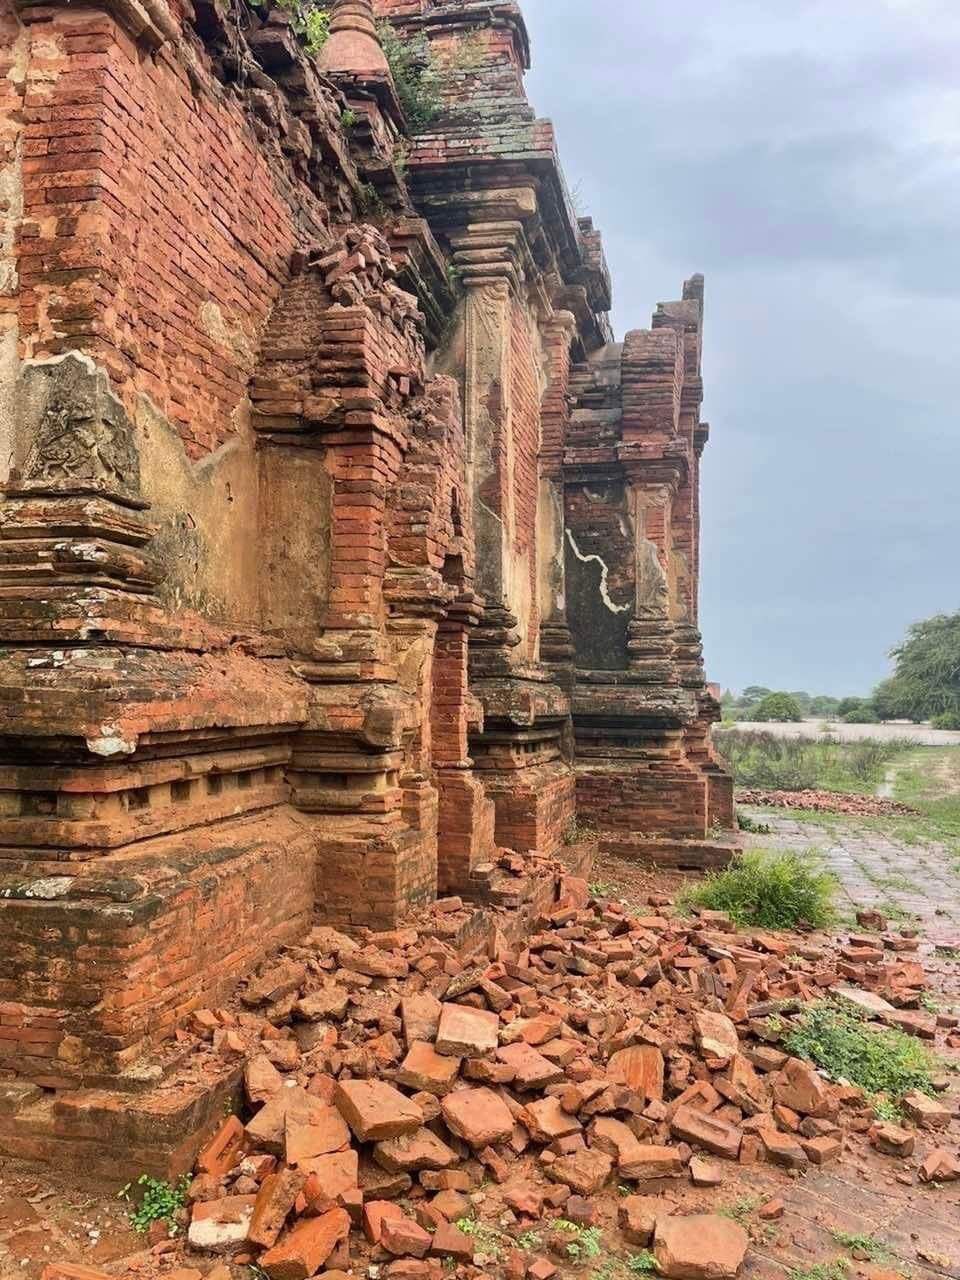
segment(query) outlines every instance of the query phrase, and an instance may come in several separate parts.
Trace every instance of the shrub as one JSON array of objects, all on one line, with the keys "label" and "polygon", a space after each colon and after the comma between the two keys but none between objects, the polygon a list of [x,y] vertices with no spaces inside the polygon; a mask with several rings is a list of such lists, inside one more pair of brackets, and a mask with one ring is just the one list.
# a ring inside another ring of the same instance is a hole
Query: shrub
[{"label": "shrub", "polygon": [[767,694],[757,705],[752,714],[755,720],[761,722],[801,722],[804,717],[799,703],[791,694],[783,692]]},{"label": "shrub", "polygon": [[955,711],[951,711],[940,714],[933,719],[932,724],[934,728],[947,730],[960,731],[960,712]]},{"label": "shrub", "polygon": [[895,1029],[872,1028],[855,1010],[825,1001],[808,1006],[786,1038],[785,1046],[792,1054],[812,1061],[836,1079],[844,1079],[873,1095],[886,1095],[896,1101],[913,1090],[932,1093],[932,1079],[939,1065],[936,1056],[919,1040]]},{"label": "shrub", "polygon": [[803,922],[816,927],[826,926],[832,920],[836,878],[813,857],[793,851],[782,853],[755,850],[739,855],[727,870],[709,876],[705,881],[686,890],[680,897],[683,905],[727,912],[738,925],[787,930]]},{"label": "shrub", "polygon": [[439,114],[443,103],[441,92],[442,72],[437,64],[426,36],[401,37],[387,20],[378,24],[378,35],[390,68],[399,99],[412,133],[422,132]]},{"label": "shrub", "polygon": [[739,787],[794,791],[812,789],[870,792],[883,778],[886,766],[904,752],[915,748],[917,744],[906,740],[886,742],[870,739],[855,743],[841,743],[825,738],[818,740],[782,737],[760,730],[729,730],[715,731],[714,741],[732,769]]},{"label": "shrub", "polygon": [[875,724],[878,720],[876,711],[871,703],[863,702],[858,706],[850,709],[843,716],[844,723],[851,724]]}]

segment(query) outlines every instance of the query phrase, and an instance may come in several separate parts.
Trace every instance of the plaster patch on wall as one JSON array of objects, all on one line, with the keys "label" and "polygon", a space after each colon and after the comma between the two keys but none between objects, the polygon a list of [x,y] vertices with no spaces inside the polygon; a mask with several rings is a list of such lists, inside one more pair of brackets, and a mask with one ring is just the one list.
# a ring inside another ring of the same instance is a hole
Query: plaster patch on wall
[{"label": "plaster patch on wall", "polygon": [[632,609],[631,601],[619,606],[610,598],[608,588],[609,569],[600,556],[593,554],[586,555],[581,552],[574,538],[572,531],[568,527],[566,534],[571,547],[578,560],[582,563],[596,562],[601,568],[599,587],[600,596],[606,608],[611,612],[617,614],[624,613]]},{"label": "plaster patch on wall", "polygon": [[252,374],[256,361],[256,354],[252,343],[238,320],[232,323],[224,317],[220,305],[209,299],[198,308],[198,322],[201,329],[211,339],[231,352],[237,359],[239,366]]},{"label": "plaster patch on wall", "polygon": [[[0,118],[0,297],[16,298],[19,286],[16,255],[16,237],[23,215],[22,157],[23,132],[16,108],[25,88],[28,45],[26,29],[19,27],[17,36],[8,49],[11,61],[6,78],[14,87],[17,97],[9,113]],[[19,373],[18,346],[18,318],[15,310],[0,315],[0,481],[6,480],[13,465],[15,430],[16,385]]]}]

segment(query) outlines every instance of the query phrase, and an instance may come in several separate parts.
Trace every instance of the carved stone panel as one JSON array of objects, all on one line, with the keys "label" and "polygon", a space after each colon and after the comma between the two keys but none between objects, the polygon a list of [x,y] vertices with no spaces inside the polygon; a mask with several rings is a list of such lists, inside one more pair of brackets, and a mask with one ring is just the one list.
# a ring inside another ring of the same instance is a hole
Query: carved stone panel
[{"label": "carved stone panel", "polygon": [[73,352],[58,360],[24,366],[18,394],[20,413],[17,455],[23,458],[8,487],[10,492],[37,494],[98,494],[132,506],[142,506],[139,459],[133,428],[122,404],[111,392],[107,375],[87,357]]}]

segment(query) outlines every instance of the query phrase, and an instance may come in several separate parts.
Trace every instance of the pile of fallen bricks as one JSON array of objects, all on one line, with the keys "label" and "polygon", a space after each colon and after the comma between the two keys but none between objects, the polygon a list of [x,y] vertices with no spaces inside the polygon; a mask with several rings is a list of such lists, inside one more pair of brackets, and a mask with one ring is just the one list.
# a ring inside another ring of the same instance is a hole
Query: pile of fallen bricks
[{"label": "pile of fallen bricks", "polygon": [[[835,943],[819,935],[738,931],[721,912],[675,917],[666,898],[652,894],[644,916],[610,900],[590,898],[584,882],[567,880],[567,896],[518,948],[495,940],[492,956],[466,968],[451,943],[413,928],[351,938],[324,926],[251,979],[231,1008],[199,1011],[193,1018],[208,1057],[244,1059],[245,1110],[226,1119],[200,1152],[183,1216],[188,1250],[177,1255],[176,1280],[226,1280],[246,1263],[271,1280],[345,1280],[349,1275],[395,1280],[439,1280],[443,1276],[545,1280],[577,1269],[578,1233],[612,1217],[616,1263],[624,1276],[646,1267],[674,1280],[722,1280],[738,1273],[750,1242],[743,1225],[719,1214],[678,1215],[665,1192],[677,1180],[719,1187],[727,1168],[764,1164],[790,1178],[867,1150],[901,1159],[900,1175],[933,1186],[960,1179],[956,1101],[945,1076],[940,1096],[907,1095],[902,1124],[881,1123],[861,1090],[827,1078],[780,1047],[791,1018],[808,1003],[829,996],[946,1049],[960,1047],[956,1018],[924,1010],[925,975],[914,936],[871,931]],[[461,903],[452,899],[435,910],[454,919]],[[865,912],[863,927],[885,929],[885,921]],[[784,1208],[773,1199],[761,1213],[773,1220]],[[50,1268],[57,1280],[73,1275],[70,1268]]]},{"label": "pile of fallen bricks", "polygon": [[737,789],[737,802],[742,805],[767,808],[799,809],[819,812],[844,814],[863,817],[915,816],[919,811],[902,803],[874,796],[832,792],[819,790],[785,791],[779,790]]}]

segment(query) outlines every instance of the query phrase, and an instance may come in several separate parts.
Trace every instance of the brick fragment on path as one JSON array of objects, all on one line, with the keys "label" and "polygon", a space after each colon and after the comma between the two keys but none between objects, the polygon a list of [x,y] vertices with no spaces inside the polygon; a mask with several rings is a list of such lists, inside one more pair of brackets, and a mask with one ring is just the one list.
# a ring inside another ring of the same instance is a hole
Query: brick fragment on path
[{"label": "brick fragment on path", "polygon": [[890,1124],[878,1126],[872,1133],[872,1141],[877,1150],[886,1155],[898,1158],[905,1158],[913,1154],[916,1141],[914,1134],[898,1126]]},{"label": "brick fragment on path", "polygon": [[217,1254],[231,1254],[239,1252],[246,1246],[253,1217],[256,1201],[256,1196],[233,1196],[194,1205],[187,1238],[191,1247],[199,1251]]},{"label": "brick fragment on path", "polygon": [[376,1245],[380,1243],[384,1226],[387,1220],[393,1218],[401,1218],[405,1216],[402,1209],[397,1204],[387,1201],[370,1201],[364,1205],[363,1214],[363,1228],[367,1239],[371,1244]]},{"label": "brick fragment on path", "polygon": [[647,1247],[653,1238],[657,1217],[665,1211],[665,1202],[657,1197],[638,1195],[631,1195],[622,1200],[619,1209],[619,1225],[627,1242],[642,1247]]},{"label": "brick fragment on path", "polygon": [[740,1046],[738,1032],[731,1019],[722,1014],[699,1009],[694,1015],[694,1024],[698,1045],[703,1056],[723,1066],[738,1054]]},{"label": "brick fragment on path", "polygon": [[475,1251],[474,1240],[449,1221],[438,1226],[432,1238],[430,1252],[433,1256],[441,1258],[452,1258],[459,1262],[468,1263],[472,1261]]},{"label": "brick fragment on path", "polygon": [[242,1124],[236,1116],[229,1116],[223,1122],[215,1135],[202,1149],[196,1161],[197,1171],[218,1178],[223,1177],[239,1164],[245,1149],[246,1133]]},{"label": "brick fragment on path", "polygon": [[836,1113],[837,1107],[826,1083],[811,1064],[792,1057],[772,1082],[773,1098],[779,1103],[802,1115],[817,1118],[826,1118]]},{"label": "brick fragment on path", "polygon": [[689,1169],[693,1185],[700,1187],[716,1187],[722,1185],[724,1178],[724,1172],[720,1165],[699,1156],[695,1156],[691,1159]]},{"label": "brick fragment on path", "polygon": [[952,1121],[953,1115],[950,1109],[931,1097],[917,1091],[905,1095],[901,1102],[901,1106],[906,1115],[922,1129],[935,1130],[948,1128]]},{"label": "brick fragment on path", "polygon": [[422,1128],[413,1133],[379,1143],[374,1148],[373,1155],[378,1164],[390,1172],[404,1172],[411,1173],[426,1170],[440,1171],[450,1168],[459,1163],[459,1158],[451,1148],[429,1129]]},{"label": "brick fragment on path", "polygon": [[498,1060],[509,1067],[513,1073],[515,1087],[522,1091],[542,1090],[564,1080],[564,1071],[559,1065],[551,1061],[533,1047],[521,1041],[498,1049],[496,1053]]},{"label": "brick fragment on path", "polygon": [[307,1181],[307,1174],[296,1169],[284,1168],[265,1179],[257,1196],[247,1238],[250,1243],[263,1248],[270,1248],[275,1244],[286,1221]]},{"label": "brick fragment on path", "polygon": [[398,1083],[415,1090],[430,1093],[442,1098],[452,1089],[460,1073],[461,1058],[440,1055],[432,1045],[425,1042],[413,1042],[395,1077]]},{"label": "brick fragment on path", "polygon": [[793,1135],[767,1128],[762,1130],[760,1135],[766,1156],[769,1161],[782,1167],[795,1170],[806,1168],[809,1162],[807,1154],[801,1144]]},{"label": "brick fragment on path", "polygon": [[649,1100],[662,1100],[664,1092],[664,1063],[662,1051],[651,1044],[625,1048],[613,1054],[608,1064],[607,1075],[610,1080],[620,1083]]},{"label": "brick fragment on path", "polygon": [[938,1148],[925,1157],[920,1167],[919,1174],[920,1180],[925,1183],[947,1183],[960,1181],[960,1158],[945,1148]]},{"label": "brick fragment on path", "polygon": [[406,1216],[385,1218],[383,1222],[380,1241],[383,1248],[395,1256],[402,1257],[425,1258],[430,1251],[432,1240],[432,1235]]},{"label": "brick fragment on path", "polygon": [[671,1133],[682,1140],[729,1160],[738,1160],[743,1135],[740,1129],[712,1115],[707,1115],[685,1105],[677,1111],[671,1123]]},{"label": "brick fragment on path", "polygon": [[578,1194],[585,1196],[595,1195],[603,1189],[613,1172],[614,1162],[608,1154],[594,1150],[585,1149],[559,1159],[545,1167],[545,1173],[549,1180],[565,1185]]},{"label": "brick fragment on path", "polygon": [[676,1217],[661,1215],[657,1220],[653,1249],[659,1272],[668,1280],[733,1280],[743,1264],[749,1242],[747,1232],[736,1221],[717,1215],[699,1215]]}]

